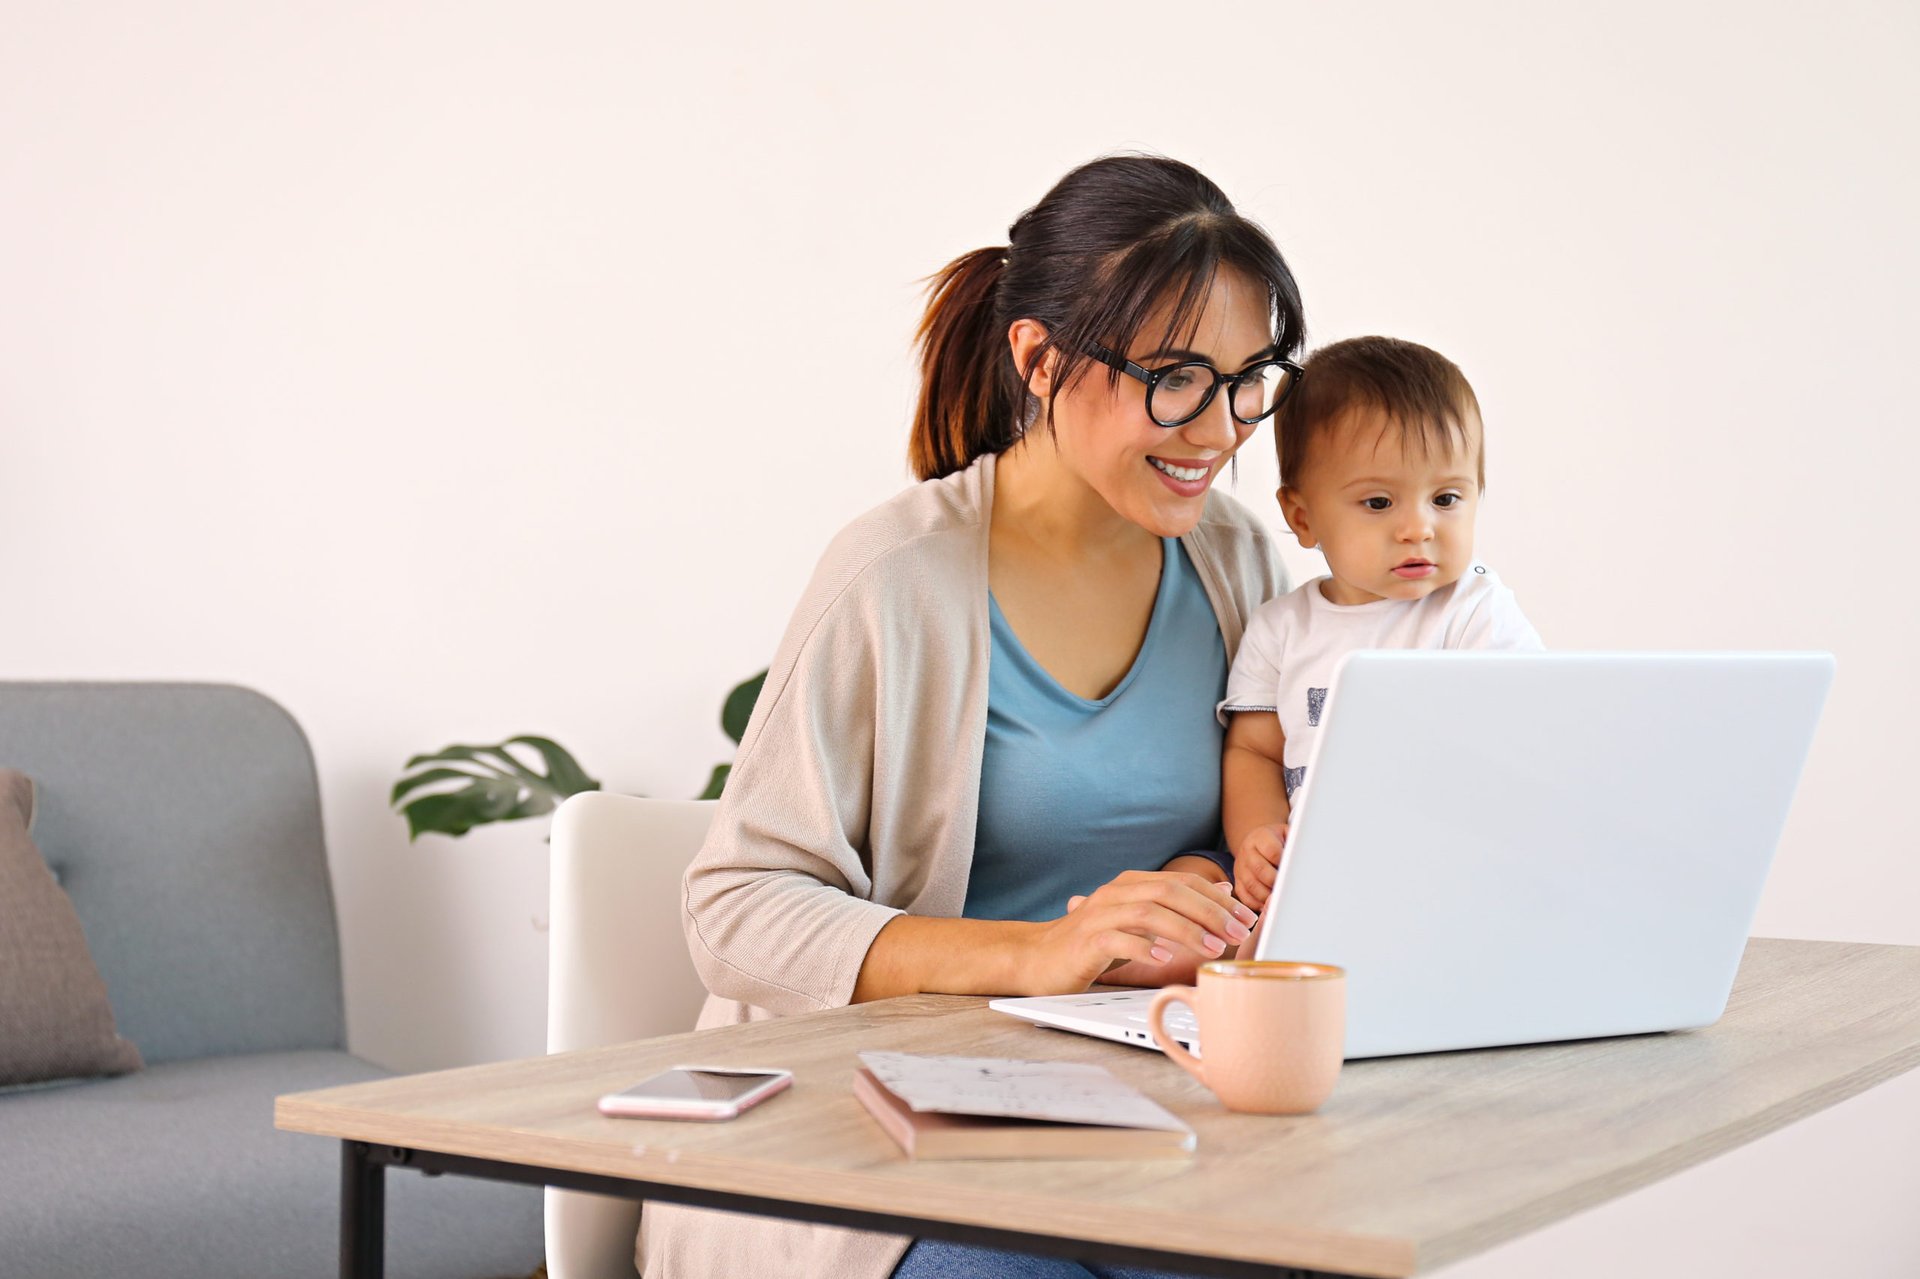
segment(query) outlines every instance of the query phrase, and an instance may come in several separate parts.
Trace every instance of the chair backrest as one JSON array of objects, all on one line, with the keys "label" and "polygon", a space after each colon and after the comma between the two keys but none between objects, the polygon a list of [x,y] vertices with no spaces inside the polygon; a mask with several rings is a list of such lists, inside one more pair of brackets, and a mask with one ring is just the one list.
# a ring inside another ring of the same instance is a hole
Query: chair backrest
[{"label": "chair backrest", "polygon": [[[681,923],[683,872],[704,839],[715,807],[713,802],[658,800],[589,791],[567,799],[556,812],[551,836],[548,1052],[561,1052],[692,1030],[706,993],[687,954]],[[637,1203],[574,1192],[547,1190],[545,1213],[546,1260],[550,1279],[631,1279],[639,1212]]]},{"label": "chair backrest", "polygon": [[36,783],[35,839],[72,902],[109,993],[119,1033],[135,1043],[149,1063],[231,1053],[341,1047],[344,1041],[340,955],[313,761],[303,732],[283,708],[256,692],[224,684],[0,682],[0,765],[28,773]]}]

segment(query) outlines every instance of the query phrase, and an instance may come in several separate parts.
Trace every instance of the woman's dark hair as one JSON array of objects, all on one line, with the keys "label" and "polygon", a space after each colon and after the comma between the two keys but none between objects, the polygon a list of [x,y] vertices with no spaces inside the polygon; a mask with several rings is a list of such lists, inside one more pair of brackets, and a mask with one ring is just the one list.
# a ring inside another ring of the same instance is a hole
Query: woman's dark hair
[{"label": "woman's dark hair", "polygon": [[[1177,346],[1192,334],[1218,271],[1228,267],[1265,286],[1281,356],[1293,356],[1305,336],[1298,286],[1274,243],[1258,225],[1238,213],[1219,187],[1189,165],[1163,157],[1124,155],[1099,158],[1070,172],[1008,228],[1009,245],[968,252],[931,277],[929,304],[917,335],[921,350],[922,384],[912,430],[909,462],[917,479],[942,477],[1017,442],[1037,415],[1028,388],[1033,368],[1051,353],[1057,361],[1045,415],[1051,427],[1054,396],[1087,370],[1093,342],[1124,353],[1157,304],[1172,300],[1162,345]],[[1024,317],[1045,325],[1049,335],[1027,369],[1015,370],[1006,336],[1011,324]],[[1109,367],[1110,385],[1122,375]]]}]

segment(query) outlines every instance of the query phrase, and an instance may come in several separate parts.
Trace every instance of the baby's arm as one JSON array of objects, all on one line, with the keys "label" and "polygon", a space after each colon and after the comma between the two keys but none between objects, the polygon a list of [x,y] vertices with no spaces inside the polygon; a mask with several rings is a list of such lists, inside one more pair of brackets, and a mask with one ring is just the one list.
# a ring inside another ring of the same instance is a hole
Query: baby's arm
[{"label": "baby's arm", "polygon": [[1222,819],[1229,850],[1233,853],[1236,894],[1250,909],[1261,910],[1267,902],[1275,882],[1290,811],[1284,780],[1284,734],[1277,714],[1265,711],[1234,712],[1226,733],[1222,767]]}]

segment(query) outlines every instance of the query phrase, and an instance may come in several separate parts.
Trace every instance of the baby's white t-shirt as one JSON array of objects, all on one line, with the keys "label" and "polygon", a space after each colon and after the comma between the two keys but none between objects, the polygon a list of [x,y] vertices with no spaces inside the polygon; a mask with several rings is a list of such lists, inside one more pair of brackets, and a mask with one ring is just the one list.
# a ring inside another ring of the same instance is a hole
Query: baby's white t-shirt
[{"label": "baby's white t-shirt", "polygon": [[1347,653],[1365,649],[1419,649],[1541,650],[1544,643],[1518,607],[1514,594],[1486,566],[1476,563],[1456,582],[1417,600],[1384,599],[1357,605],[1339,605],[1326,598],[1321,576],[1256,609],[1230,670],[1226,696],[1216,710],[1223,724],[1231,712],[1278,712],[1284,737],[1285,786],[1291,799],[1303,782],[1336,667]]}]

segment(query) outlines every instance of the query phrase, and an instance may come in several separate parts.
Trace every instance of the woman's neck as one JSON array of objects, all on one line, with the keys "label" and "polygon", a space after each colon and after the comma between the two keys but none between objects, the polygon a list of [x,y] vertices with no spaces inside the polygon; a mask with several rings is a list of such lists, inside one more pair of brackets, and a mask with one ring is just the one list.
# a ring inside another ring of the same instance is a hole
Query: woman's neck
[{"label": "woman's neck", "polygon": [[996,537],[1010,536],[1046,549],[1059,559],[1079,561],[1122,554],[1135,554],[1159,540],[1151,533],[1118,513],[1101,495],[1067,467],[1050,437],[1037,430],[999,456],[995,468],[992,524]]}]

